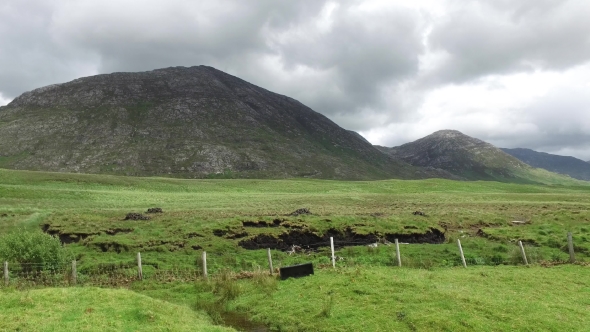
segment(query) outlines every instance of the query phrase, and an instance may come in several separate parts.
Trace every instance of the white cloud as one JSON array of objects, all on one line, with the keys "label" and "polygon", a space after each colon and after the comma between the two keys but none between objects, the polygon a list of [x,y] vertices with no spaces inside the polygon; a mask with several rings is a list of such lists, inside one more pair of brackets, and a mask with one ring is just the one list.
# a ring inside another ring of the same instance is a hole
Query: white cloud
[{"label": "white cloud", "polygon": [[423,103],[410,121],[389,124],[363,132],[370,141],[376,144],[394,146],[423,137],[437,130],[446,129],[455,129],[502,147],[526,147],[553,153],[571,153],[580,158],[590,159],[589,143],[590,133],[590,84],[587,79],[590,75],[590,63],[561,72],[555,71],[539,71],[506,75],[493,75],[482,78],[475,82],[460,84],[449,84],[426,93]]},{"label": "white cloud", "polygon": [[0,92],[0,106],[3,106],[8,104],[11,100],[3,97],[3,96]]}]

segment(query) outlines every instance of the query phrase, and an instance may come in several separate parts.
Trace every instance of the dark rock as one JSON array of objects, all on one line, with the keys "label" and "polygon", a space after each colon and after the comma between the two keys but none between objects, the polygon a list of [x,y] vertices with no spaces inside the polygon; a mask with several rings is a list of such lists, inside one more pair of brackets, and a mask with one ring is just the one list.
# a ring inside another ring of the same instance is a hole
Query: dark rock
[{"label": "dark rock", "polygon": [[151,218],[142,214],[138,213],[128,213],[125,218],[124,220],[147,220],[151,219]]},{"label": "dark rock", "polygon": [[146,213],[163,213],[163,210],[161,208],[157,208],[157,207],[155,208],[149,208]]},{"label": "dark rock", "polygon": [[293,212],[288,215],[290,216],[309,215],[312,214],[309,209],[305,208],[300,208],[302,209],[298,209]]}]

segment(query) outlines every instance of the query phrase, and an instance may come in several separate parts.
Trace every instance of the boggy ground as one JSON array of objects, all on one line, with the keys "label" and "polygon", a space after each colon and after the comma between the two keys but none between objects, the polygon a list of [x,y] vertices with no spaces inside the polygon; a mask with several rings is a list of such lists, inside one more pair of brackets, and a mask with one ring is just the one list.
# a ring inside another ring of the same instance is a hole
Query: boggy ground
[{"label": "boggy ground", "polygon": [[[137,178],[96,175],[64,174],[0,170],[0,234],[19,228],[39,229],[58,236],[77,256],[81,270],[105,263],[133,263],[136,252],[142,252],[148,271],[176,267],[195,267],[201,251],[206,250],[210,256],[210,272],[225,268],[239,270],[266,265],[266,248],[272,248],[276,266],[307,261],[328,264],[329,236],[334,237],[339,254],[348,263],[391,264],[391,247],[385,244],[397,238],[403,243],[412,243],[402,246],[402,257],[418,265],[449,266],[459,264],[455,239],[462,239],[467,258],[474,264],[512,264],[519,261],[516,241],[523,240],[535,260],[567,260],[566,233],[572,231],[578,258],[583,259],[590,253],[590,186],[548,186],[505,184],[492,182],[458,182],[445,180],[352,182],[312,180],[183,180],[156,178]],[[150,220],[125,220],[128,213],[144,213],[156,206],[164,212],[149,214]],[[382,244],[383,250],[369,252],[364,246],[376,242]],[[285,253],[295,245],[306,247],[303,253],[291,255]],[[311,214],[291,214],[300,208],[307,208]],[[528,222],[514,225],[515,220]],[[426,215],[414,214],[419,210]]]},{"label": "boggy ground", "polygon": [[[323,319],[342,331],[351,322],[336,314],[341,295],[329,296],[327,289],[349,290],[345,284],[332,285],[333,281],[361,271],[354,282],[359,284],[359,293],[345,300],[350,302],[344,313],[359,307],[353,303],[363,303],[359,313],[389,317],[394,325],[377,325],[396,328],[436,330],[435,325],[421,326],[422,321],[442,321],[441,329],[455,330],[457,321],[420,315],[422,299],[418,299],[412,312],[400,309],[394,312],[382,306],[380,301],[389,301],[362,293],[380,278],[397,272],[394,247],[389,244],[396,238],[400,239],[402,262],[408,278],[397,287],[381,289],[384,295],[400,292],[404,285],[418,293],[426,292],[425,286],[411,284],[412,273],[451,280],[460,265],[456,240],[461,239],[470,270],[473,265],[488,266],[480,272],[498,271],[494,278],[504,280],[533,277],[546,271],[537,266],[530,276],[522,266],[513,274],[510,266],[489,266],[523,264],[515,242],[524,241],[530,263],[551,266],[567,262],[566,233],[573,232],[577,260],[586,261],[590,252],[590,186],[549,186],[504,184],[492,182],[457,182],[444,180],[355,182],[308,180],[187,180],[31,172],[0,170],[0,234],[21,229],[46,232],[60,237],[65,246],[76,255],[80,276],[122,267],[134,273],[136,252],[142,252],[145,281],[124,284],[166,300],[172,286],[168,282],[149,289],[150,279],[159,273],[176,269],[199,269],[202,250],[207,251],[209,272],[212,277],[233,271],[263,271],[267,269],[266,247],[272,248],[274,268],[304,262],[313,262],[318,277],[287,282],[246,280],[237,283],[240,296],[225,302],[224,309],[246,311],[254,319],[284,330],[305,330]],[[485,317],[495,317],[497,330],[511,325],[520,330],[525,328],[501,308],[501,300],[486,312],[483,308],[489,303],[481,299],[479,276],[466,275],[458,277],[472,294],[457,302],[458,293],[450,293],[439,307],[449,311],[456,304],[461,307],[466,329],[480,327]],[[550,269],[544,288],[552,278],[586,278],[584,267]],[[303,307],[312,300],[313,308],[299,326],[289,314],[298,310],[278,304],[288,301]],[[512,295],[522,285],[530,295],[537,291],[527,278],[504,286],[489,283],[488,290],[499,286]],[[328,239],[335,238],[338,271],[344,276],[332,275]],[[162,213],[149,214],[150,220],[125,220],[129,213],[145,213],[153,207],[162,208]],[[250,286],[270,284],[273,296],[261,300]],[[586,292],[587,284],[574,289],[567,283],[553,283],[551,287],[568,292]],[[225,292],[203,288],[200,296],[216,298]],[[325,296],[318,303],[305,287]],[[308,208],[311,214],[291,214],[300,208]],[[280,317],[272,318],[269,307],[281,311]],[[482,309],[472,312],[466,310],[470,303]],[[572,307],[576,310],[589,304],[582,301]],[[294,244],[303,249],[289,255]],[[535,315],[552,308],[539,307]],[[378,247],[368,247],[367,243],[378,243]],[[514,299],[513,306],[525,306]],[[178,287],[194,287],[191,282]],[[331,307],[335,310],[321,314]]]}]

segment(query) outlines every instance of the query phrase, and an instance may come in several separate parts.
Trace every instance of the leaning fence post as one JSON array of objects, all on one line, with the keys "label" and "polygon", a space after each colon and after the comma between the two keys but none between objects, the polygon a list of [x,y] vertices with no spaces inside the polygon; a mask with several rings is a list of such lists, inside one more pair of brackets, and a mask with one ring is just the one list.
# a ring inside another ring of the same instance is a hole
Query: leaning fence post
[{"label": "leaning fence post", "polygon": [[268,260],[270,272],[271,275],[273,275],[273,266],[272,262],[271,249],[269,248],[268,247],[267,252]]},{"label": "leaning fence post", "polygon": [[518,245],[519,245],[522,257],[525,265],[528,265],[528,261],[526,255],[524,247],[522,243],[522,241],[518,241]]},{"label": "leaning fence post", "polygon": [[399,244],[399,242],[397,238],[396,237],[395,242],[396,254],[398,266],[400,267],[402,266],[401,259]]},{"label": "leaning fence post", "polygon": [[8,262],[4,262],[4,277],[5,285],[8,285],[9,283],[9,279],[8,266]]},{"label": "leaning fence post", "polygon": [[76,285],[77,281],[77,271],[76,260],[73,260],[72,263],[72,284]]},{"label": "leaning fence post", "polygon": [[462,261],[464,267],[467,268],[467,266],[463,251],[461,244],[460,239],[457,239],[458,246],[460,253]]},{"label": "leaning fence post", "polygon": [[333,268],[335,268],[335,261],[334,244],[333,237],[330,237],[331,254],[331,256]]},{"label": "leaning fence post", "polygon": [[575,261],[575,255],[574,250],[572,233],[570,232],[568,232],[567,236],[569,252],[570,256],[570,263],[574,263]]},{"label": "leaning fence post", "polygon": [[137,256],[138,272],[138,276],[139,280],[143,280],[142,264],[141,259],[141,255],[139,251],[137,254]]},{"label": "leaning fence post", "polygon": [[207,256],[205,251],[202,252],[202,257],[203,273],[203,277],[206,279],[208,279],[207,266]]}]

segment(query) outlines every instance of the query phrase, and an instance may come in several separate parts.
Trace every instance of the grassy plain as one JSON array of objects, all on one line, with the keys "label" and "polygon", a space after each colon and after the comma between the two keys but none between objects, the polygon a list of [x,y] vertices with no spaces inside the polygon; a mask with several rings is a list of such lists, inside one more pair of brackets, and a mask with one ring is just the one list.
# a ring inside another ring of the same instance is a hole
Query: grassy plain
[{"label": "grassy plain", "polygon": [[277,291],[270,296],[260,291],[252,291],[241,297],[233,304],[239,310],[251,310],[251,316],[283,330],[302,331],[523,331],[584,331],[590,322],[587,312],[590,307],[590,267],[564,266],[549,268],[500,266],[496,267],[452,268],[426,270],[422,269],[397,269],[382,267],[364,268],[350,268],[337,271],[327,270],[308,279],[289,280],[280,284]]},{"label": "grassy plain", "polygon": [[[590,185],[532,185],[489,182],[460,182],[436,179],[416,181],[397,180],[357,182],[295,179],[291,180],[187,180],[160,178],[142,178],[0,170],[0,234],[22,229],[50,231],[70,243],[65,246],[76,255],[81,276],[99,273],[100,269],[113,263],[134,274],[135,252],[142,252],[146,282],[131,282],[131,288],[158,298],[211,312],[239,310],[278,330],[506,330],[557,330],[565,320],[565,330],[577,330],[589,321],[579,313],[588,310],[588,266],[541,267],[567,261],[566,232],[573,232],[577,258],[584,262],[590,254]],[[264,271],[266,267],[266,250],[246,250],[239,243],[264,235],[272,239],[296,239],[297,232],[322,236],[336,232],[354,235],[337,242],[338,269],[331,272],[327,242],[317,239],[313,251],[290,255],[281,250],[272,250],[275,267],[310,261],[315,263],[317,276],[283,282],[264,277],[228,282],[155,283],[148,280],[156,272],[198,268],[200,253],[205,249],[209,257],[209,271],[214,276],[232,275],[229,271]],[[424,233],[435,229],[445,234],[441,244],[422,243],[402,245],[403,269],[395,268],[393,247],[384,245],[372,249],[362,244],[368,235],[381,240],[395,236]],[[151,220],[123,220],[128,212],[143,212],[152,207],[161,207],[165,213],[153,215]],[[455,239],[461,239],[470,267],[466,270],[457,268],[460,264]],[[523,268],[516,244],[519,239],[523,241],[533,267]],[[290,212],[303,207],[311,209],[312,215],[287,216]],[[525,225],[513,225],[513,220],[526,221]],[[276,218],[282,221],[278,227],[271,226]],[[413,215],[416,210],[425,212],[426,216]]]},{"label": "grassy plain", "polygon": [[[142,251],[148,270],[194,266],[201,250],[208,250],[212,271],[223,268],[245,269],[267,264],[263,250],[246,250],[237,244],[262,233],[277,237],[292,230],[285,227],[245,227],[243,221],[271,221],[278,218],[293,226],[321,235],[332,229],[341,230],[348,227],[359,236],[377,232],[380,237],[389,234],[419,233],[434,228],[445,232],[445,243],[440,245],[418,244],[404,247],[403,254],[408,263],[422,262],[427,265],[458,265],[455,239],[462,238],[468,260],[485,265],[513,262],[516,240],[522,240],[539,259],[566,260],[566,233],[572,230],[580,259],[590,254],[590,186],[552,186],[508,184],[493,182],[459,182],[446,180],[349,182],[318,180],[185,180],[158,178],[140,178],[0,170],[0,234],[19,228],[38,229],[42,226],[75,242],[67,246],[77,254],[82,271],[100,263],[133,263],[136,251]],[[365,247],[344,249],[341,256],[351,256],[348,262],[386,264],[391,262],[391,248],[368,252]],[[151,207],[161,207],[165,212],[146,221],[123,220],[127,212],[142,212]],[[294,257],[277,250],[275,255],[279,265],[292,263],[309,257]],[[310,258],[318,263],[329,263],[323,246]],[[284,216],[301,207],[309,208],[314,215]],[[514,220],[528,221],[527,225],[515,226],[510,223]],[[412,215],[415,210],[426,212],[426,217]]]}]

